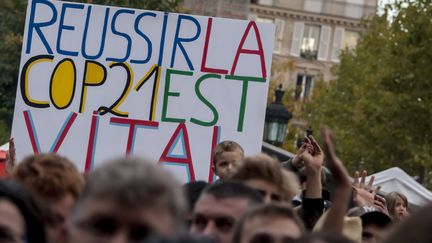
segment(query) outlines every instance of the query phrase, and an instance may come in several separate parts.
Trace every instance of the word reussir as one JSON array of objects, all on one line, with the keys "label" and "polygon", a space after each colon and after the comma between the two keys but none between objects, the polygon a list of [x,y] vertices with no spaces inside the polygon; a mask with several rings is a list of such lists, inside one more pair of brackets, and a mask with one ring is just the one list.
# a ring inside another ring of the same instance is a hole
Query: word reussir
[{"label": "word reussir", "polygon": [[[98,52],[94,55],[87,53],[87,37],[91,23],[92,5],[69,3],[63,3],[59,14],[54,4],[48,1],[36,0],[32,2],[27,33],[28,38],[25,49],[27,54],[31,52],[32,42],[39,39],[48,54],[34,56],[25,63],[22,69],[20,80],[21,95],[25,103],[29,106],[37,108],[50,108],[50,103],[57,109],[66,109],[71,105],[76,93],[77,80],[78,80],[76,67],[72,58],[64,58],[56,64],[51,75],[49,96],[50,100],[36,100],[32,98],[29,89],[29,74],[34,65],[38,63],[54,61],[53,48],[59,55],[75,57],[80,56],[86,60],[84,74],[81,80],[81,91],[78,95],[80,99],[78,112],[82,114],[85,110],[85,104],[88,88],[103,85],[109,73],[104,65],[96,59],[102,58],[105,47],[107,32],[123,38],[127,45],[124,57],[106,57],[104,61],[109,61],[108,69],[121,68],[127,73],[123,93],[111,104],[99,106],[100,116],[109,113],[122,117],[128,117],[129,113],[118,109],[132,90],[134,73],[130,64],[147,64],[153,52],[152,42],[148,36],[139,28],[146,18],[158,18],[157,12],[144,12],[137,15],[135,10],[127,9],[118,9],[106,8]],[[237,129],[239,131],[243,131],[243,126],[249,82],[266,83],[267,73],[263,48],[259,30],[255,22],[249,22],[240,41],[233,61],[230,70],[226,69],[207,67],[206,62],[209,44],[212,34],[213,18],[208,18],[205,37],[205,43],[202,53],[200,72],[205,73],[196,80],[194,92],[200,101],[212,111],[213,119],[206,121],[191,117],[188,121],[203,126],[213,126],[217,123],[219,115],[217,109],[201,92],[200,86],[208,79],[223,79],[243,82]],[[163,109],[161,121],[168,122],[186,122],[184,118],[172,118],[167,115],[168,97],[177,96],[181,94],[169,91],[170,79],[173,75],[192,76],[195,69],[183,44],[195,41],[200,37],[202,27],[195,17],[187,15],[177,15],[176,33],[173,40],[170,67],[166,69],[165,88],[163,95]],[[154,121],[157,102],[157,94],[160,83],[164,47],[169,13],[159,13],[164,16],[161,25],[161,34],[158,63],[153,65],[146,74],[136,84],[134,90],[138,91],[153,75],[154,79],[150,109],[149,120]],[[67,50],[61,46],[64,31],[76,32],[75,26],[65,24],[70,11],[85,11],[86,18],[83,33],[79,33],[82,37],[81,50]],[[144,39],[147,44],[147,57],[141,60],[131,59],[131,48],[134,43],[130,35],[116,27],[116,22],[126,15],[131,15],[135,16],[134,27],[135,34]],[[261,77],[239,76],[235,74],[240,55],[254,55],[259,57],[261,70]],[[51,11],[51,18],[44,21],[36,21],[35,13],[38,5],[42,5]],[[186,20],[195,25],[196,31],[194,36],[186,38],[180,36],[181,28]],[[184,71],[173,69],[177,53],[179,49],[187,63],[190,71]],[[44,33],[44,29],[59,25],[54,49],[49,43]],[[254,50],[244,48],[245,40],[250,36],[254,37],[258,48]],[[98,28],[101,26],[93,26],[90,28]],[[110,28],[107,27],[110,18]]]},{"label": "word reussir", "polygon": [[91,171],[95,163],[99,163],[108,155],[144,155],[179,168],[178,174],[183,175],[185,167],[188,181],[206,177],[211,182],[214,178],[211,168],[213,148],[223,139],[241,141],[246,151],[254,152],[259,150],[262,139],[262,129],[274,31],[274,27],[267,24],[258,24],[253,21],[232,20],[153,11],[140,10],[57,1],[29,0],[23,43],[22,58],[13,126],[13,136],[17,138],[20,156],[43,152],[61,152],[82,164],[76,164],[85,171]]}]

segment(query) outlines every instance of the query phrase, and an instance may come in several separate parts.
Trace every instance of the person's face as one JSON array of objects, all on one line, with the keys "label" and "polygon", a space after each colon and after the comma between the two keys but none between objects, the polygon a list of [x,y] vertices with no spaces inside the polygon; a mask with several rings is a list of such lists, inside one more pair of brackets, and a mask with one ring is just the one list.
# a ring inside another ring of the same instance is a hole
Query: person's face
[{"label": "person's face", "polygon": [[264,202],[267,203],[273,202],[277,202],[282,200],[282,196],[281,193],[277,187],[277,186],[266,181],[258,179],[249,179],[251,180],[246,180],[244,183],[248,186],[257,191],[264,197]]},{"label": "person's face", "polygon": [[25,221],[18,208],[14,204],[9,201],[5,199],[0,199],[0,242],[5,243],[25,243],[26,230]]},{"label": "person's face", "polygon": [[373,224],[363,225],[362,238],[362,243],[374,243],[381,242],[381,241],[384,231],[383,229]]},{"label": "person's face", "polygon": [[199,199],[195,205],[190,233],[195,236],[203,236],[214,239],[216,243],[231,243],[233,235],[233,229],[235,224],[246,211],[248,207],[248,200],[244,198],[229,198],[218,200],[211,195],[204,193]]},{"label": "person's face", "polygon": [[396,219],[400,219],[408,215],[408,212],[405,204],[401,197],[397,197],[396,199],[394,212],[394,216]]},{"label": "person's face", "polygon": [[150,206],[139,208],[129,208],[122,205],[111,200],[97,199],[88,199],[80,204],[75,210],[71,216],[71,222],[69,223],[70,241],[72,243],[78,242],[83,243],[120,243],[139,242],[154,234],[158,235],[167,236],[174,233],[174,224],[172,216],[168,209],[160,206]]},{"label": "person's face", "polygon": [[63,197],[59,199],[55,200],[44,200],[54,217],[54,222],[46,227],[46,234],[48,243],[66,242],[67,232],[66,222],[73,207],[76,200],[75,199],[72,194],[68,194]]},{"label": "person's face", "polygon": [[222,152],[218,157],[217,155],[216,160],[214,163],[215,166],[214,169],[215,174],[222,180],[225,180],[237,170],[240,164],[240,162],[243,158],[241,151],[237,150],[233,151],[228,151]]},{"label": "person's face", "polygon": [[301,230],[293,220],[288,218],[267,216],[256,216],[250,220],[246,221],[243,227],[241,234],[241,243],[277,243],[290,242],[294,239],[298,239],[301,235]]}]

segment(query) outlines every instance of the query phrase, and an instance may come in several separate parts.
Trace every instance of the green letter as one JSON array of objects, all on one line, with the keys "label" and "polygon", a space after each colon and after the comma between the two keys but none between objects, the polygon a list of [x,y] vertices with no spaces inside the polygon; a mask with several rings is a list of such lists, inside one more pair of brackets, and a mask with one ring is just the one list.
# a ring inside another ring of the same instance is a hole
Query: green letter
[{"label": "green letter", "polygon": [[240,107],[239,117],[237,131],[242,133],[243,129],[244,117],[246,105],[248,86],[249,81],[256,82],[261,82],[265,83],[267,79],[263,78],[251,77],[242,76],[226,75],[225,78],[234,80],[243,81],[242,92]]},{"label": "green letter", "polygon": [[171,69],[167,69],[166,77],[165,81],[164,98],[162,113],[162,119],[160,120],[167,122],[184,123],[185,119],[167,117],[167,113],[168,99],[169,96],[178,97],[180,96],[180,93],[176,92],[169,92],[170,78],[172,73],[173,74],[191,76],[193,75],[193,72],[189,71],[183,71]]},{"label": "green letter", "polygon": [[210,108],[213,113],[214,117],[212,121],[208,122],[206,122],[193,118],[190,119],[191,122],[202,126],[213,126],[217,123],[219,115],[215,107],[206,99],[204,97],[201,93],[200,89],[199,88],[202,82],[207,79],[210,78],[214,78],[221,79],[221,75],[215,74],[206,74],[204,75],[198,79],[195,85],[195,90],[196,94],[201,101],[209,108]]}]

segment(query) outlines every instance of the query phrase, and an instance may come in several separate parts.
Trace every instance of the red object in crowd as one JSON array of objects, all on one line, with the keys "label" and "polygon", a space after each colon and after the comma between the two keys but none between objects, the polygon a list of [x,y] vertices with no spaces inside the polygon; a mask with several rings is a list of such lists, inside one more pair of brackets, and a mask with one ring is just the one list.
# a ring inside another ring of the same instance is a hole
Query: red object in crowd
[{"label": "red object in crowd", "polygon": [[6,157],[7,151],[4,151],[0,150],[0,178],[6,177]]}]

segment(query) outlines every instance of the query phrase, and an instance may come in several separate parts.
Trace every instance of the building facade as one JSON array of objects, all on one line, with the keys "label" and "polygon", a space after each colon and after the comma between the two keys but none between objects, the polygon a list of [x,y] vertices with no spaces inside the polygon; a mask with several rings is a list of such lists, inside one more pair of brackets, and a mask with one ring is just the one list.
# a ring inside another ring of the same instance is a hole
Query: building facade
[{"label": "building facade", "polygon": [[375,15],[377,8],[377,0],[255,0],[249,6],[250,11],[249,18],[261,22],[273,22],[276,27],[275,46],[273,60],[274,69],[272,82],[282,83],[285,89],[294,91],[293,99],[306,99],[312,94],[315,80],[320,77],[325,81],[334,79],[331,69],[334,65],[339,63],[339,55],[342,49],[355,46],[362,30],[366,27],[362,19]]},{"label": "building facade", "polygon": [[[362,30],[366,27],[363,20],[376,14],[379,0],[184,0],[185,7],[195,14],[231,18],[248,19],[263,22],[274,23],[276,28],[271,81],[272,87],[282,84],[283,88],[290,93],[293,100],[302,101],[309,99],[313,91],[315,83],[318,79],[329,81],[335,78],[331,70],[333,66],[338,64],[341,50],[355,46]],[[301,119],[294,119],[290,122],[298,127],[306,126]]]}]

